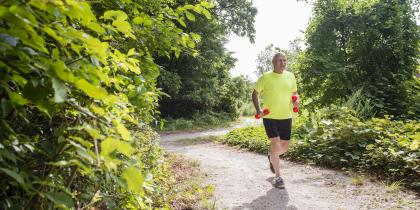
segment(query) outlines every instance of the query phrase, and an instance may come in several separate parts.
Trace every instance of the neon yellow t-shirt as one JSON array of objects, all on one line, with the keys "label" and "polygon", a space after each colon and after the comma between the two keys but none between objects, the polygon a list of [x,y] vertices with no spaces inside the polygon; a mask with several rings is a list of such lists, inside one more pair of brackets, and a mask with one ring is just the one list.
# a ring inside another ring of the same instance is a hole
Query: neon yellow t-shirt
[{"label": "neon yellow t-shirt", "polygon": [[268,115],[264,116],[264,118],[277,119],[287,119],[292,117],[293,106],[291,96],[292,98],[292,93],[297,91],[296,79],[293,73],[288,71],[284,71],[280,74],[273,71],[265,73],[258,79],[254,89],[262,95],[263,103],[263,108],[268,108],[270,112]]}]

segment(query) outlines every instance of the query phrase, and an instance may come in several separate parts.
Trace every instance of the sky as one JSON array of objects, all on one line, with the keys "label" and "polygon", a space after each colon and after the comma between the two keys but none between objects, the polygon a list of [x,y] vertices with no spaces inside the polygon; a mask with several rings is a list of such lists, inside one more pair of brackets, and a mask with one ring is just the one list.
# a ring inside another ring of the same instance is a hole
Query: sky
[{"label": "sky", "polygon": [[234,52],[233,57],[237,58],[236,66],[230,72],[232,76],[248,75],[254,82],[257,78],[254,72],[256,69],[256,61],[258,53],[271,43],[283,49],[288,49],[289,45],[289,42],[298,37],[303,37],[303,33],[310,19],[312,7],[307,3],[295,0],[253,0],[254,5],[258,11],[254,24],[256,31],[256,36],[255,43],[252,45],[247,37],[239,37],[235,35],[231,35],[228,42],[225,46],[228,50]]}]

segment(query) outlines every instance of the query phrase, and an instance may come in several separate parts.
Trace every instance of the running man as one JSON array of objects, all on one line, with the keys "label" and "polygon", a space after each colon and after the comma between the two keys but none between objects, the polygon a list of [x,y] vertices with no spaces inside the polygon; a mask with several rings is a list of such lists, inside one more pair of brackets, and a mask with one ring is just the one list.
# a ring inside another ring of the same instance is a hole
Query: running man
[{"label": "running man", "polygon": [[[273,186],[279,188],[284,188],[284,183],[280,173],[280,160],[279,156],[287,151],[289,146],[289,141],[291,136],[292,118],[292,114],[293,106],[299,107],[299,100],[292,102],[292,95],[297,95],[297,89],[296,80],[294,74],[286,70],[286,56],[282,53],[276,53],[272,59],[274,70],[263,74],[257,81],[252,96],[253,101],[257,114],[263,116],[263,122],[266,133],[271,143],[271,151],[268,157],[270,164],[270,169],[275,175],[273,182]],[[258,97],[260,93],[262,96],[264,107],[269,109],[270,113],[264,116],[263,115]]]}]

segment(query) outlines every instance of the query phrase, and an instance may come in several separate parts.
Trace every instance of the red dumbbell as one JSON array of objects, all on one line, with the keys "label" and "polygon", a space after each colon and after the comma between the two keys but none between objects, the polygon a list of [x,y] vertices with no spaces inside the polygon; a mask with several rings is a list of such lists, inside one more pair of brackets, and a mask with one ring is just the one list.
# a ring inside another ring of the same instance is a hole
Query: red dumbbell
[{"label": "red dumbbell", "polygon": [[[298,96],[297,95],[293,95],[292,98],[292,102],[294,102],[298,100]],[[299,107],[293,107],[293,112],[297,113],[299,109],[297,108]]]},{"label": "red dumbbell", "polygon": [[297,95],[292,95],[292,102],[293,102],[297,101],[298,97]]},{"label": "red dumbbell", "polygon": [[[270,112],[268,108],[264,108],[266,109],[263,109],[263,116],[268,115]],[[261,115],[257,113],[255,116],[256,119],[260,119],[261,117]]]}]

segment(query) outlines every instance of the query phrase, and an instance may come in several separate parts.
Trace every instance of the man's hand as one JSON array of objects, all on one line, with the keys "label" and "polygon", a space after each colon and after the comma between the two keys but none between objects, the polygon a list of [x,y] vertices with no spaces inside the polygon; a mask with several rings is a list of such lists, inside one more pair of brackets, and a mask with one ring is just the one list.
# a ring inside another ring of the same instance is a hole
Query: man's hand
[{"label": "man's hand", "polygon": [[299,100],[295,100],[297,101],[293,102],[293,106],[299,108]]},{"label": "man's hand", "polygon": [[293,102],[293,106],[299,108],[299,98],[297,94],[297,92],[293,92],[292,97],[295,96],[297,97],[297,100]]},{"label": "man's hand", "polygon": [[258,114],[260,116],[264,116],[264,114],[262,110],[260,109],[258,109],[256,114]]}]

